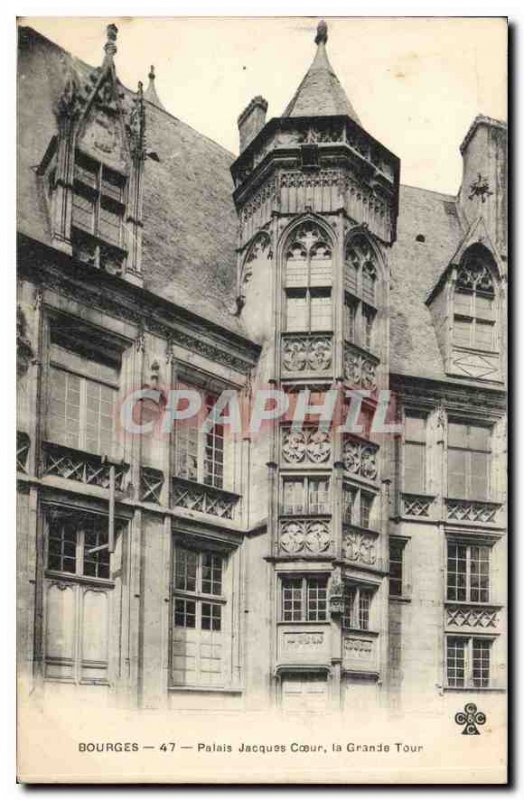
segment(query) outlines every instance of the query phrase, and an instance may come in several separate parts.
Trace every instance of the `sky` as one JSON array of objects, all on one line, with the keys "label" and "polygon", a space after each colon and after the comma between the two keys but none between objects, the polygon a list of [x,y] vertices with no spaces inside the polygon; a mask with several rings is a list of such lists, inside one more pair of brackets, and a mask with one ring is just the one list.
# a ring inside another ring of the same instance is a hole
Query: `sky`
[{"label": "sky", "polygon": [[[462,168],[459,146],[476,114],[506,120],[506,22],[503,18],[485,17],[327,18],[329,33],[327,48],[330,61],[365,129],[401,159],[401,183],[451,194],[458,192]],[[268,118],[281,115],[314,57],[317,19],[309,17],[210,18],[172,17],[101,18],[97,17],[21,17],[19,23],[29,25],[94,67],[102,63],[106,24],[113,21],[119,29],[115,62],[120,80],[133,90],[141,79],[147,87],[150,64],[155,64],[157,92],[166,110],[231,151],[238,153],[237,117],[254,95],[263,95],[269,103]]]}]

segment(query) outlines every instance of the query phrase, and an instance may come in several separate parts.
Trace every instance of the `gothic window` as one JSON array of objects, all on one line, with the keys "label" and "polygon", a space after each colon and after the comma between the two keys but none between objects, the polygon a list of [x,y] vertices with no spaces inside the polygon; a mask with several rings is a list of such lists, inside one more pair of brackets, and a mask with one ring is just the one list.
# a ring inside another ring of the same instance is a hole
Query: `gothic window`
[{"label": "gothic window", "polygon": [[343,489],[343,523],[368,529],[372,528],[374,495],[354,486],[345,485]]},{"label": "gothic window", "polygon": [[447,547],[447,600],[451,601],[474,602],[489,602],[490,584],[490,547],[483,545],[470,545],[449,541]]},{"label": "gothic window", "polygon": [[497,351],[496,334],[495,291],[492,275],[484,259],[474,251],[466,254],[458,270],[454,294],[453,325],[453,344],[461,347],[486,351]]},{"label": "gothic window", "polygon": [[329,478],[317,476],[284,478],[282,486],[282,513],[288,515],[296,514],[301,515],[330,514],[329,497]]},{"label": "gothic window", "polygon": [[125,209],[125,197],[126,181],[125,176],[115,171],[77,150],[75,154],[72,230],[73,252],[79,258],[98,267],[108,267],[121,268],[123,257],[123,224]]},{"label": "gothic window", "polygon": [[[108,519],[105,515],[54,507],[46,507],[44,517],[45,528],[44,635],[44,666],[46,679],[80,683],[107,683],[109,678],[110,612],[110,599],[113,589],[112,577],[120,562],[112,561],[122,556],[109,553]],[[117,530],[123,526],[121,522],[116,525]]]},{"label": "gothic window", "polygon": [[311,576],[305,577],[281,577],[281,620],[285,622],[304,622],[309,621],[318,622],[327,620],[327,577]]},{"label": "gothic window", "polygon": [[475,425],[449,420],[448,425],[448,441],[447,456],[448,478],[448,496],[452,498],[474,500],[487,500],[489,496],[490,484],[491,456],[491,429],[487,426]]},{"label": "gothic window", "polygon": [[366,237],[362,236],[356,236],[349,240],[346,248],[344,268],[345,308],[345,329],[344,333],[347,340],[364,348],[369,351],[373,351],[377,301],[376,296],[377,272],[376,257]]},{"label": "gothic window", "polygon": [[192,549],[177,544],[174,549],[173,590],[173,613],[171,678],[173,685],[202,686],[218,686],[224,684],[227,641],[225,636],[227,603],[225,580],[226,560],[222,553],[204,549]]},{"label": "gothic window", "polygon": [[55,443],[99,454],[111,454],[113,447],[113,420],[118,392],[120,365],[119,357],[110,353],[108,347],[104,353],[95,348],[85,349],[86,343],[69,339],[65,342],[60,332],[52,329],[49,357],[47,420],[47,439]]},{"label": "gothic window", "polygon": [[447,685],[451,688],[488,688],[490,684],[490,676],[492,640],[483,638],[448,636],[446,640],[446,661]]},{"label": "gothic window", "polygon": [[[183,478],[219,488],[224,488],[224,426],[218,422],[209,430],[203,430],[203,420],[201,415],[194,415],[191,419],[180,420],[176,425],[175,448],[175,471],[177,476]],[[204,392],[202,398],[206,416],[210,413],[218,399],[218,395],[210,392]],[[183,387],[190,388],[197,392],[197,387]]]},{"label": "gothic window", "polygon": [[426,480],[426,415],[409,412],[405,414],[404,425],[403,466],[403,491],[409,493],[424,493]]},{"label": "gothic window", "polygon": [[395,597],[402,597],[404,588],[404,561],[405,541],[401,539],[390,538],[389,543],[389,595]]},{"label": "gothic window", "polygon": [[342,618],[342,624],[344,628],[363,630],[370,630],[370,616],[373,594],[374,589],[345,581],[344,584],[344,610]]},{"label": "gothic window", "polygon": [[331,290],[332,278],[332,260],[331,249],[322,230],[315,223],[309,222],[298,227],[295,231],[286,251],[285,260],[286,313],[285,325],[287,331],[315,331],[332,330]]}]

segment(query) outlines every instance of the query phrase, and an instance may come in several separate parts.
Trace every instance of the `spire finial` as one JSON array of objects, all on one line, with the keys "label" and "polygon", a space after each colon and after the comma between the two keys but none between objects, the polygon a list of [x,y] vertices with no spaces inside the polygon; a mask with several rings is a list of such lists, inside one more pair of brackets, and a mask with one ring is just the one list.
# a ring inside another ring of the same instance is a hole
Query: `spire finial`
[{"label": "spire finial", "polygon": [[328,39],[328,28],[327,24],[324,20],[320,20],[318,24],[317,29],[317,33],[315,38],[315,42],[318,46],[322,43],[326,44]]},{"label": "spire finial", "polygon": [[117,51],[117,48],[115,43],[117,38],[118,30],[117,26],[113,22],[107,26],[106,30],[107,40],[105,45],[104,50],[107,55],[111,57],[115,55]]},{"label": "spire finial", "polygon": [[154,81],[155,77],[155,69],[154,65],[151,65],[149,75],[148,73],[148,77],[151,82]]}]

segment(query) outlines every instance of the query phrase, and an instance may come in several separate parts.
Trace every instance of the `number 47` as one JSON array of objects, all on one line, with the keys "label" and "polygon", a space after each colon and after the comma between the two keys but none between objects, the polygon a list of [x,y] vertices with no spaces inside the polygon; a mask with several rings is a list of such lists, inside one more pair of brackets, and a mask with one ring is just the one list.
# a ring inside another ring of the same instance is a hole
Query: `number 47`
[{"label": "number 47", "polygon": [[162,743],[160,747],[160,750],[165,752],[169,751],[171,752],[175,750],[176,744],[173,742],[170,742],[166,743]]}]

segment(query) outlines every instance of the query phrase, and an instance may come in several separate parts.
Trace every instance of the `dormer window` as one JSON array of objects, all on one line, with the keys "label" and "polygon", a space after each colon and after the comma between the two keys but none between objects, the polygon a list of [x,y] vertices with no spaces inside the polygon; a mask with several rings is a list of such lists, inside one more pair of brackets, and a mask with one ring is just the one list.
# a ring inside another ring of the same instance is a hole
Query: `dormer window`
[{"label": "dormer window", "polygon": [[126,180],[125,176],[77,150],[75,154],[74,185],[72,223],[73,254],[83,261],[110,271],[120,271],[125,254],[123,243],[123,224],[125,208],[125,198]]},{"label": "dormer window", "polygon": [[494,286],[492,277],[487,267],[479,257],[471,256],[465,259],[458,271],[454,295],[454,312],[453,343],[458,346],[481,350],[490,351],[496,350],[495,335]]}]

